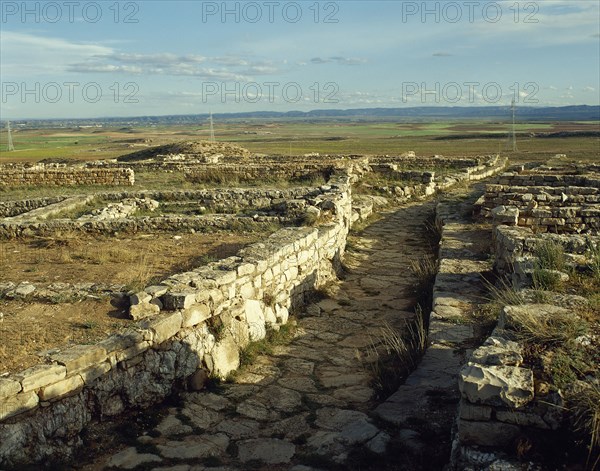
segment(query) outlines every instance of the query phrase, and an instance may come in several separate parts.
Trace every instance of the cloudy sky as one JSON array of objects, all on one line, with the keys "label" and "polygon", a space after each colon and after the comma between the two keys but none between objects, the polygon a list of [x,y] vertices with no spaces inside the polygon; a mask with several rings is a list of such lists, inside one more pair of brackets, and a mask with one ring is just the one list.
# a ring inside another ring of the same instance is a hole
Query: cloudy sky
[{"label": "cloudy sky", "polygon": [[508,105],[513,97],[522,106],[598,105],[600,101],[600,4],[599,0],[479,1],[301,1],[227,2],[179,1],[109,1],[40,2],[2,1],[0,43],[1,97],[2,119],[62,117],[129,116],[265,110],[272,111],[375,107]]}]

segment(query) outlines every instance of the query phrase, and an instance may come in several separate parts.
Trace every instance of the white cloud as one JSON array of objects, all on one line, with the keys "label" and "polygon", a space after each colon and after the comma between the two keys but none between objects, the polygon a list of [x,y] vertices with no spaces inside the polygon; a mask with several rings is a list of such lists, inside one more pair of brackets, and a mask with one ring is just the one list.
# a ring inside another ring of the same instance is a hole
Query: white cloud
[{"label": "white cloud", "polygon": [[8,31],[0,31],[0,47],[2,51],[0,58],[1,67],[5,76],[15,75],[20,76],[24,74],[38,76],[42,76],[53,73],[62,73],[68,68],[69,64],[80,62],[90,57],[97,56],[106,56],[115,52],[112,48],[96,44],[89,44],[81,42],[71,42],[63,39]]},{"label": "white cloud", "polygon": [[359,65],[368,62],[364,59],[360,58],[347,57],[337,56],[333,56],[331,57],[323,58],[319,57],[315,57],[310,59],[310,63],[319,65],[324,64],[333,63],[343,65]]}]

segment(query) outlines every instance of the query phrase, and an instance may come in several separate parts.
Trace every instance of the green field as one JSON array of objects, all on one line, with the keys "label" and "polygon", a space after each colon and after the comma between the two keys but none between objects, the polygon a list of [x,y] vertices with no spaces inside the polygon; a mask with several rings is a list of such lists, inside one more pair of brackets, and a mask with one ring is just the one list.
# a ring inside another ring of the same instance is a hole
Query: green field
[{"label": "green field", "polygon": [[[217,140],[237,143],[254,152],[269,154],[295,155],[313,152],[324,154],[396,154],[411,150],[421,155],[469,156],[507,152],[507,138],[511,125],[502,122],[466,120],[425,122],[361,122],[326,120],[317,121],[295,120],[253,120],[216,122],[215,133]],[[210,133],[205,122],[195,126],[153,126],[130,128],[76,128],[37,129],[15,128],[12,133],[15,152],[7,152],[7,134],[3,129],[0,133],[0,162],[32,162],[50,158],[89,160],[112,158],[155,145],[184,140],[206,139]],[[552,138],[534,137],[532,133],[547,133],[563,131],[599,131],[599,122],[559,122],[545,123],[517,123],[518,152],[511,156],[515,161],[548,159],[556,154],[567,154],[571,160],[600,160],[600,140],[596,137],[572,137]]]}]

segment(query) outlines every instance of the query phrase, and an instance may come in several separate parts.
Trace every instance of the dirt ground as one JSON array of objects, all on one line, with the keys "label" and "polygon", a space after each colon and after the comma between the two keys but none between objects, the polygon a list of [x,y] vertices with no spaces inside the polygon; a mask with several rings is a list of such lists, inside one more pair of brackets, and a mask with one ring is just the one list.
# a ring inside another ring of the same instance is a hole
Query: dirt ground
[{"label": "dirt ground", "polygon": [[[17,283],[25,280],[41,286],[54,282],[72,283],[91,282],[107,284],[124,284],[132,289],[141,288],[175,273],[184,271],[233,255],[244,246],[265,238],[267,234],[232,234],[228,233],[206,234],[149,234],[124,237],[69,235],[54,239],[34,239],[15,241],[0,241],[0,282],[11,281]],[[89,299],[69,303],[51,304],[3,299],[0,303],[0,363],[0,375],[6,372],[16,372],[39,363],[44,352],[73,344],[92,343],[105,337],[110,333],[131,326],[124,309],[114,305],[110,297],[99,299]]]}]

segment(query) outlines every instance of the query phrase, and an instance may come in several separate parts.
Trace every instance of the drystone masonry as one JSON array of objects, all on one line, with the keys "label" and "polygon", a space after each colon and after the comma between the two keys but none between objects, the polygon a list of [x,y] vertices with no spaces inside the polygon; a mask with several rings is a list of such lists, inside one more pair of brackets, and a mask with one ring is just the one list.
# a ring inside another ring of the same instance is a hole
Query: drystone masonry
[{"label": "drystone masonry", "polygon": [[330,182],[330,190],[320,196],[320,206],[333,215],[330,223],[317,227],[287,228],[280,230],[263,242],[255,244],[232,257],[186,273],[175,275],[132,296],[132,309],[143,317],[133,328],[110,337],[94,345],[78,345],[49,356],[45,363],[0,379],[0,466],[14,466],[20,463],[39,462],[49,456],[60,459],[70,454],[81,441],[79,433],[90,421],[119,414],[128,408],[147,406],[167,396],[175,384],[181,384],[201,370],[223,378],[239,366],[239,351],[252,340],[264,338],[267,328],[276,328],[286,322],[290,311],[300,305],[308,292],[333,277],[340,264],[351,219],[351,191],[348,176],[335,176]]},{"label": "drystone masonry", "polygon": [[38,208],[47,206],[51,204],[57,203],[67,198],[63,196],[59,196],[55,197],[46,197],[29,199],[12,201],[0,201],[0,217],[4,218],[17,216],[20,214],[31,211]]},{"label": "drystone masonry", "polygon": [[326,180],[332,175],[336,168],[342,168],[326,161],[321,163],[267,164],[255,164],[251,163],[241,164],[233,164],[199,165],[185,169],[185,179],[192,182],[221,181],[225,182],[234,180],[244,181],[267,180],[281,179],[282,180],[307,180],[320,178]]},{"label": "drystone masonry", "polygon": [[[61,231],[76,231],[94,234],[100,233],[191,230],[208,231],[220,229],[243,230],[253,230],[265,224],[289,224],[298,222],[309,216],[315,219],[323,212],[319,207],[325,195],[332,189],[331,184],[313,188],[294,188],[278,190],[258,189],[226,189],[175,191],[154,191],[99,193],[94,195],[70,197],[58,203],[53,204],[0,221],[0,238],[8,239],[26,236],[45,236]],[[134,215],[138,208],[148,210],[173,206],[181,209],[181,205],[203,210],[230,213],[242,210],[244,214],[208,214],[191,216],[183,214],[166,214],[149,217],[126,217]],[[93,211],[75,220],[62,218],[45,220],[50,216],[85,205],[97,200],[105,200],[118,202],[108,204],[105,208]]]},{"label": "drystone masonry", "polygon": [[[523,364],[522,346],[513,340],[511,333],[504,329],[507,320],[517,310],[530,310],[538,315],[551,315],[558,310],[566,310],[550,305],[506,306],[498,326],[484,344],[473,352],[468,362],[461,370],[459,378],[459,387],[461,395],[453,446],[453,469],[505,469],[488,467],[493,463],[510,462],[503,451],[511,455],[516,448],[520,437],[548,434],[560,428],[564,419],[563,414],[564,405],[559,393],[534,388],[534,372]],[[519,469],[512,467],[506,469]]]},{"label": "drystone masonry", "polygon": [[482,214],[493,217],[500,224],[508,223],[525,227],[532,227],[538,232],[575,233],[600,233],[600,178],[597,174],[583,175],[563,175],[556,173],[550,174],[546,172],[538,173],[533,172],[522,174],[513,172],[504,174],[499,178],[497,183],[488,185],[482,203]]},{"label": "drystone masonry", "polygon": [[16,166],[3,166],[0,170],[0,187],[49,185],[60,186],[89,185],[120,185],[131,186],[135,183],[134,172],[130,168],[114,169],[89,168],[77,167],[50,167],[39,165],[34,167]]},{"label": "drystone masonry", "polygon": [[516,227],[500,225],[494,228],[495,270],[502,275],[512,275],[515,286],[521,286],[531,280],[531,276],[534,266],[536,248],[544,241],[549,241],[561,247],[567,259],[575,261],[589,250],[600,244],[600,237],[588,235],[546,234],[536,234],[529,228]]}]

